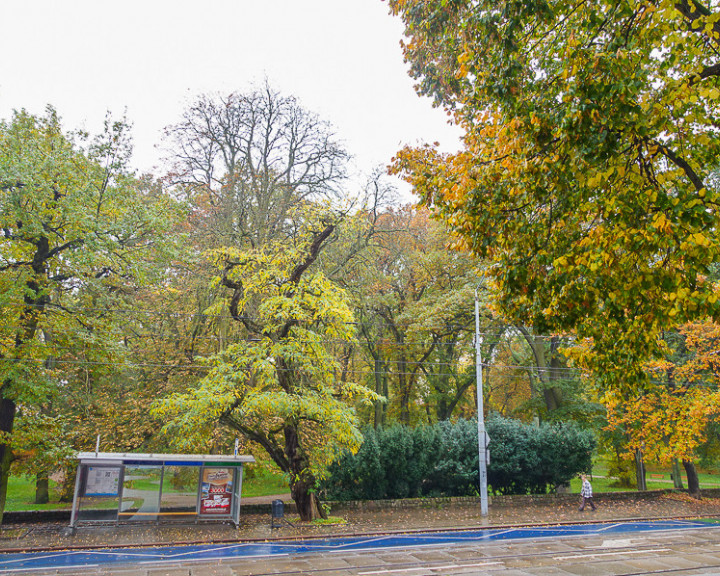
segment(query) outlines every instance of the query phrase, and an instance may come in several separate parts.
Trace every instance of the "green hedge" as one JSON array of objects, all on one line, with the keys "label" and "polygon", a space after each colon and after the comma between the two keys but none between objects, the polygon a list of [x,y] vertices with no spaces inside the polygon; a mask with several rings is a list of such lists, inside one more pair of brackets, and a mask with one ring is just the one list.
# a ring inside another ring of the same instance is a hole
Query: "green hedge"
[{"label": "green hedge", "polygon": [[[411,428],[398,425],[377,430],[365,429],[363,445],[356,454],[345,453],[331,466],[327,477],[320,486],[325,499],[338,500],[390,499],[429,496],[465,496],[478,494],[478,462],[477,423],[473,420],[460,420],[454,423],[442,422],[436,425]],[[491,462],[488,468],[488,485],[493,492],[504,494],[543,493],[569,481],[573,476],[590,469],[595,442],[593,435],[571,424],[527,425],[514,420],[493,417],[488,419],[486,426],[490,439]]]},{"label": "green hedge", "polygon": [[491,462],[488,468],[488,482],[494,492],[505,494],[543,493],[554,490],[556,486],[568,483],[572,478],[581,472],[590,471],[592,463],[592,453],[596,445],[594,435],[570,423],[559,423],[537,426],[528,425],[511,419],[494,418],[488,422],[488,433],[491,438],[490,448]]}]

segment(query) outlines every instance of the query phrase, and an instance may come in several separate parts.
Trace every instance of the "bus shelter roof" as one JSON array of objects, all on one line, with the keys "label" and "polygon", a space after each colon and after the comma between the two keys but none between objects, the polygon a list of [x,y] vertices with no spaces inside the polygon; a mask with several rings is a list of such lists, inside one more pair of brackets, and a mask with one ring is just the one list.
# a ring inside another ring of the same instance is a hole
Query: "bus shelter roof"
[{"label": "bus shelter roof", "polygon": [[75,456],[83,464],[98,464],[117,465],[121,464],[142,465],[187,466],[237,466],[255,462],[254,456],[245,455],[221,455],[199,454],[173,454],[151,453],[125,453],[103,452],[80,452]]}]

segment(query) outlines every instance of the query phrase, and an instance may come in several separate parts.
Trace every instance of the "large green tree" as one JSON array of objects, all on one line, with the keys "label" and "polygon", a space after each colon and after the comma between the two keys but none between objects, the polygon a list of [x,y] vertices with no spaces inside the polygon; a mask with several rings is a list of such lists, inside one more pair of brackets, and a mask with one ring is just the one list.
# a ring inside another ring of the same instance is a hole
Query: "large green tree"
[{"label": "large green tree", "polygon": [[59,372],[60,365],[83,363],[92,349],[92,361],[110,364],[117,361],[122,337],[107,313],[121,302],[122,288],[148,279],[151,259],[164,253],[165,236],[172,209],[167,199],[149,193],[126,167],[131,149],[125,122],[107,121],[104,133],[92,140],[82,133],[64,133],[57,113],[51,107],[42,118],[20,111],[8,121],[0,122],[0,379],[0,510],[3,509],[12,454],[13,428],[18,408],[26,408],[27,415],[42,416],[57,387],[64,384]]},{"label": "large green tree", "polygon": [[572,328],[593,341],[582,357],[612,387],[645,381],[642,360],[656,351],[662,328],[705,314],[717,314],[717,296],[705,276],[718,255],[718,189],[711,177],[720,149],[717,133],[720,87],[720,14],[717,3],[692,0],[585,1],[569,0],[390,0],[391,11],[404,19],[406,30],[405,54],[420,91],[447,109],[464,132],[464,150],[446,155],[431,147],[402,150],[394,167],[412,183],[425,204],[436,209],[478,254],[491,257],[496,265],[490,269],[503,311],[515,322],[534,327],[537,334]]}]

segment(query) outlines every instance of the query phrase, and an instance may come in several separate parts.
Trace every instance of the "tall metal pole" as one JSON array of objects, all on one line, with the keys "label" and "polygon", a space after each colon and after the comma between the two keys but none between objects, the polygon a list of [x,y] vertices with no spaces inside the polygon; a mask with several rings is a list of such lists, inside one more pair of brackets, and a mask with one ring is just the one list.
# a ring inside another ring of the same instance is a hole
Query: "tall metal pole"
[{"label": "tall metal pole", "polygon": [[487,476],[486,443],[486,436],[483,407],[482,365],[480,341],[479,305],[477,287],[475,289],[475,330],[476,364],[477,400],[477,410],[479,461],[479,476],[481,503],[481,516],[488,516]]}]

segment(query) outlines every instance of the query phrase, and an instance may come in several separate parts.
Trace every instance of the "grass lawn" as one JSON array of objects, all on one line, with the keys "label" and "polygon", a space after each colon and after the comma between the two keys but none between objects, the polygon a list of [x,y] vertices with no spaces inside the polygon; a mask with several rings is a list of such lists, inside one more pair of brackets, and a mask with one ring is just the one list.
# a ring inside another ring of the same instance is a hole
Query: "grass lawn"
[{"label": "grass lawn", "polygon": [[[51,502],[47,504],[35,504],[35,482],[33,477],[19,476],[11,476],[9,480],[5,511],[47,510],[71,509],[72,503],[61,503],[57,502],[59,495],[55,483],[50,480],[50,496]],[[253,473],[251,478],[244,476],[242,488],[242,497],[270,496],[289,493],[288,481],[284,474],[267,471],[262,471]],[[159,478],[155,480],[149,477],[140,479],[134,481],[133,489],[141,490],[154,490],[158,489]],[[165,490],[171,491],[173,489],[166,478]]]},{"label": "grass lawn", "polygon": [[[71,503],[57,503],[58,494],[55,482],[50,482],[51,503],[39,505],[34,503],[35,495],[35,489],[34,478],[21,476],[12,476],[9,480],[5,511],[70,509]],[[259,469],[243,479],[242,497],[272,496],[289,493],[287,477],[283,474]],[[614,479],[605,477],[606,469],[600,465],[594,468],[594,474],[590,479],[595,493],[608,492],[633,491],[612,486]],[[647,485],[649,490],[669,489],[673,487],[669,473],[662,473],[664,479],[652,478],[653,473],[658,475],[662,472],[648,472],[647,479]],[[715,474],[699,473],[700,488],[720,488],[720,475]],[[136,482],[141,486],[133,486],[137,489],[156,489],[159,479],[153,482],[150,478],[144,478]],[[580,492],[580,481],[577,477],[571,481],[570,491],[575,494]],[[683,485],[687,488],[687,481],[683,474]],[[172,490],[169,485],[165,488]]]},{"label": "grass lawn", "polygon": [[[600,464],[593,467],[593,473],[589,478],[591,482],[594,492],[611,492],[632,491],[633,489],[611,486],[615,479],[606,477],[607,470],[605,466]],[[674,486],[668,471],[648,471],[646,474],[646,482],[648,490],[672,489]],[[698,473],[700,488],[720,488],[720,475],[716,474],[702,473]],[[581,482],[579,478],[575,478],[571,482],[570,492],[575,493],[580,493],[581,486]],[[687,478],[683,472],[682,477],[683,486],[687,489]]]},{"label": "grass lawn", "polygon": [[[633,488],[624,488],[610,485],[615,482],[615,478],[609,478],[594,476],[589,477],[594,493],[612,492],[633,491]],[[647,485],[648,490],[673,489],[672,482],[662,483],[664,482],[655,482],[648,478]],[[579,494],[581,490],[581,481],[578,477],[570,482],[570,492]]]},{"label": "grass lawn", "polygon": [[46,504],[35,504],[35,483],[34,478],[23,476],[10,476],[8,483],[5,511],[32,510],[46,510],[71,509],[71,503],[57,503],[58,495],[55,483],[50,480],[50,496],[51,502]]},{"label": "grass lawn", "polygon": [[270,496],[290,493],[289,485],[289,481],[285,474],[264,470],[253,474],[251,478],[243,478],[242,493],[242,497],[249,497]]}]

